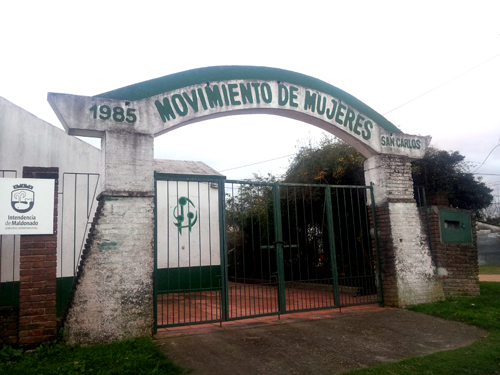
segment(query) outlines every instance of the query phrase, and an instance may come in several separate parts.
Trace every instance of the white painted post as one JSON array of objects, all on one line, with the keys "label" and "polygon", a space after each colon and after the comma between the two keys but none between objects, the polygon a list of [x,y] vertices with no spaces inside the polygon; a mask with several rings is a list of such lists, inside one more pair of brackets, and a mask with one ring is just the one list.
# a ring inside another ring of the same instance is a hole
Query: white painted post
[{"label": "white painted post", "polygon": [[413,184],[410,159],[404,156],[386,155],[378,155],[365,160],[365,179],[367,183],[373,182],[377,220],[385,303],[390,306],[396,306],[400,307],[420,303],[431,302],[444,299],[444,294],[442,286],[438,278],[436,268],[433,263],[428,244],[413,194]]}]

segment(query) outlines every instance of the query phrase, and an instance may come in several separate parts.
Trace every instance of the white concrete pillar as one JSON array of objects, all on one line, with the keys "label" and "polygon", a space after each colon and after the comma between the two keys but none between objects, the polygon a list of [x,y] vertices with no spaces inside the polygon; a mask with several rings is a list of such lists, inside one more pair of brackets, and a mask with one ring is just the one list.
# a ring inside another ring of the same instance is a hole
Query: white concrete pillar
[{"label": "white concrete pillar", "polygon": [[89,243],[82,260],[82,270],[78,276],[78,284],[67,317],[65,327],[69,342],[75,344],[90,344],[151,335],[154,329],[153,312],[154,232],[154,169],[153,165],[154,137],[148,134],[119,131],[106,131],[102,139],[102,191],[98,198],[100,202],[89,238]]},{"label": "white concrete pillar", "polygon": [[413,183],[411,173],[411,164],[408,157],[391,155],[379,155],[365,160],[365,180],[367,184],[373,181],[379,243],[385,302],[388,306],[403,306],[440,300],[444,298],[443,288],[438,278],[436,268],[432,261],[427,238],[424,231],[416,203],[413,196]]}]

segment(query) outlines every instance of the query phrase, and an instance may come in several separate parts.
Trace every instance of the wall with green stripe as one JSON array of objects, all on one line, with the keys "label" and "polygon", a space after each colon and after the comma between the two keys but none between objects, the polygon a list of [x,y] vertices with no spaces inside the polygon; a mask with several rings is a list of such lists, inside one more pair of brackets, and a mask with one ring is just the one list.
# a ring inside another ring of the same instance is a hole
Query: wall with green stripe
[{"label": "wall with green stripe", "polygon": [[[57,316],[61,318],[68,303],[73,283],[73,276],[68,277],[57,278],[56,290],[57,310]],[[10,307],[19,308],[19,282],[2,282],[0,286],[0,307]]]},{"label": "wall with green stripe", "polygon": [[157,269],[155,274],[156,282],[156,289],[157,293],[162,294],[181,290],[186,292],[190,291],[195,291],[201,289],[217,289],[221,287],[221,265],[213,265],[211,266],[206,266],[173,268]]}]

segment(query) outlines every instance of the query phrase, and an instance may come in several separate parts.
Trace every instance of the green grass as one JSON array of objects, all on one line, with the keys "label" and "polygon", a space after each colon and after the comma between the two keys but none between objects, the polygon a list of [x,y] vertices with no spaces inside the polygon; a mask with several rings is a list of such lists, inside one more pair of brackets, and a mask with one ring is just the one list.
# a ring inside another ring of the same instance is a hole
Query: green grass
[{"label": "green grass", "polygon": [[500,265],[482,265],[484,266],[479,266],[479,274],[492,274],[499,275],[500,273]]},{"label": "green grass", "polygon": [[381,365],[365,369],[349,372],[349,374],[364,375],[386,374],[409,375],[445,375],[473,374],[480,375],[500,374],[500,283],[490,282],[480,282],[481,295],[473,298],[466,297],[452,298],[442,302],[412,306],[410,310],[469,324],[488,330],[490,334],[486,338],[466,347],[434,354],[422,357],[415,357],[395,363]]},{"label": "green grass", "polygon": [[18,375],[62,375],[85,374],[119,375],[126,374],[152,374],[156,375],[165,374],[174,375],[187,373],[174,365],[160,352],[151,339],[144,338],[103,345],[98,345],[85,347],[69,346],[62,343],[52,343],[39,347],[32,353],[21,354],[22,350],[15,350],[9,347],[4,347],[0,352],[0,374]]}]

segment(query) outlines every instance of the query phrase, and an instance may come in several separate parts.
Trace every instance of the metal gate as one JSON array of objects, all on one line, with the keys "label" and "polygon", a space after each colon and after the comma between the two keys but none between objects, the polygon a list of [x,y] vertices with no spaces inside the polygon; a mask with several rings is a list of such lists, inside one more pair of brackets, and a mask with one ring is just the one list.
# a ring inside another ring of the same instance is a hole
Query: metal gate
[{"label": "metal gate", "polygon": [[157,224],[155,290],[157,327],[230,320],[300,311],[383,302],[380,273],[375,271],[374,258],[378,257],[377,241],[369,234],[375,225],[369,214],[368,197],[373,194],[371,186],[340,186],[291,184],[238,181],[226,181],[220,177],[191,178],[156,174],[157,195]]},{"label": "metal gate", "polygon": [[223,216],[224,191],[223,176],[182,176],[155,173],[155,220],[156,224],[155,237],[155,267],[154,282],[155,320],[157,327],[162,327],[189,324],[223,321],[223,313],[225,281],[223,270],[225,235]]}]

